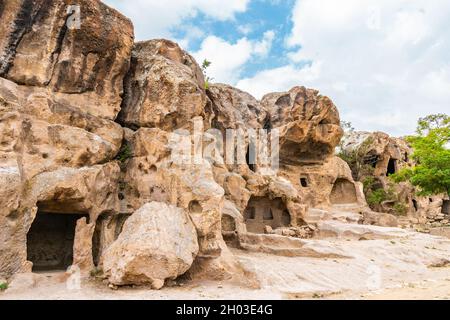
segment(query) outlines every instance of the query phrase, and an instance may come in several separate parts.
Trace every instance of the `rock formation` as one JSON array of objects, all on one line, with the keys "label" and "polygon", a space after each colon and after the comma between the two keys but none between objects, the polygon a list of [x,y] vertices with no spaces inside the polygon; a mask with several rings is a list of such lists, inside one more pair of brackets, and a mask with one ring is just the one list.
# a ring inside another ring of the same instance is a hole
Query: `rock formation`
[{"label": "rock formation", "polygon": [[[113,160],[119,151],[123,137],[123,128],[114,121],[120,109],[124,77],[129,68],[131,51],[133,46],[133,27],[130,20],[98,1],[80,0],[83,22],[80,29],[69,28],[68,1],[34,1],[18,0],[2,2],[0,10],[1,27],[0,48],[0,180],[3,184],[0,188],[0,274],[7,276],[17,272],[31,271],[30,257],[40,260],[35,264],[44,268],[53,266],[66,267],[74,261],[80,261],[75,253],[83,253],[77,245],[85,245],[74,232],[76,217],[86,217],[90,225],[94,226],[99,215],[120,213],[120,205],[117,196],[119,182],[120,166]],[[49,212],[51,221],[45,224],[52,227],[33,228],[32,224],[48,218]],[[58,224],[69,225],[67,232],[54,230]],[[81,233],[91,239],[94,227]],[[71,239],[68,244],[52,245],[55,241],[64,242],[65,237]],[[55,255],[64,256],[58,261],[52,259]],[[47,228],[49,235],[41,235]]]},{"label": "rock formation", "polygon": [[[70,1],[40,1],[16,0],[0,3],[0,202],[0,278],[31,271],[65,269],[74,264],[85,274],[94,269],[101,269],[113,285],[150,283],[154,288],[162,288],[166,279],[174,279],[181,275],[216,279],[249,278],[229,248],[270,252],[275,254],[321,256],[327,255],[307,246],[299,239],[320,235],[320,220],[331,218],[353,223],[368,222],[395,225],[397,220],[370,211],[365,200],[362,183],[354,180],[350,166],[333,152],[343,135],[337,108],[330,99],[311,89],[296,86],[287,92],[266,94],[261,101],[240,90],[224,84],[211,84],[206,91],[203,73],[194,58],[171,41],[160,39],[133,43],[133,27],[129,20],[99,1],[80,0],[81,19],[79,28],[71,28]],[[374,175],[383,175],[394,167],[411,164],[407,145],[375,134],[375,142],[366,157],[376,162]],[[301,246],[292,251],[275,249],[273,245]]]},{"label": "rock formation", "polygon": [[141,284],[150,283],[155,289],[159,289],[163,286],[166,279],[174,279],[183,274],[190,268],[198,252],[197,234],[193,224],[185,210],[162,203],[152,202],[145,205],[134,213],[125,223],[117,240],[110,245],[103,257],[104,271],[111,274],[110,281],[115,285],[132,284]]},{"label": "rock formation", "polygon": [[[427,197],[417,195],[417,190],[411,184],[406,182],[395,184],[388,177],[398,172],[403,168],[416,165],[412,156],[413,151],[405,140],[401,138],[395,138],[381,132],[353,132],[346,135],[341,144],[344,156],[351,158],[349,162],[352,166],[354,177],[365,183],[365,189],[369,203],[374,210],[383,213],[390,213],[400,218],[400,222],[405,225],[427,230],[433,227],[440,227],[449,225],[449,213],[445,206],[448,200],[446,195],[438,195]],[[381,195],[379,201],[371,201],[370,193],[377,192]],[[373,220],[369,216],[368,221]]]}]

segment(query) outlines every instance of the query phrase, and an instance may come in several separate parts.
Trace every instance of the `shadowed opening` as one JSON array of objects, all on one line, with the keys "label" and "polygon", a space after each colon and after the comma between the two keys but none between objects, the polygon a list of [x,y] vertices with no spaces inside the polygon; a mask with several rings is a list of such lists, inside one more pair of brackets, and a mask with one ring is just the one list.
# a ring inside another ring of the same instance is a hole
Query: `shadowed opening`
[{"label": "shadowed opening", "polygon": [[253,143],[250,143],[247,150],[246,158],[246,162],[251,171],[255,172],[256,170],[256,149]]},{"label": "shadowed opening", "polygon": [[418,204],[417,200],[413,199],[412,200],[413,206],[416,212],[417,210],[418,212]]},{"label": "shadowed opening", "polygon": [[442,213],[446,214],[450,214],[450,200],[444,200],[443,202],[442,209]]},{"label": "shadowed opening", "polygon": [[78,214],[61,214],[38,212],[27,235],[27,260],[33,262],[33,271],[66,270],[73,262],[73,249],[76,224],[77,220],[83,217],[88,217],[88,215]]},{"label": "shadowed opening", "polygon": [[307,186],[308,188],[308,183],[307,179],[303,177],[304,178],[300,178],[300,182],[301,186],[306,188]]},{"label": "shadowed opening", "polygon": [[248,232],[257,233],[264,233],[265,226],[269,226],[275,229],[281,227],[288,227],[291,222],[291,218],[286,206],[281,198],[271,199],[267,197],[252,197],[249,202],[244,214],[245,221]]},{"label": "shadowed opening", "polygon": [[396,173],[397,169],[397,160],[390,158],[388,164],[386,175],[387,176],[391,175]]}]

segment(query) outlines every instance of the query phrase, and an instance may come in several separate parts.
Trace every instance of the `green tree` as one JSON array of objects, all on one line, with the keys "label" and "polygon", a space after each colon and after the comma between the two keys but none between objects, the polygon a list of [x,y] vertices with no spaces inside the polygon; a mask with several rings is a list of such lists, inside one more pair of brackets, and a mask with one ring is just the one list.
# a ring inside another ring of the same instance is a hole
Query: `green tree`
[{"label": "green tree", "polygon": [[[373,138],[369,137],[363,142],[358,146],[353,149],[346,149],[343,144],[343,142],[346,137],[346,136],[342,139],[338,147],[338,156],[342,159],[347,162],[352,172],[352,175],[355,180],[359,181],[365,176],[373,174],[373,167],[367,163],[366,158],[368,152],[373,142]],[[353,130],[350,125],[350,129],[344,134],[346,135],[351,134],[352,130]]]},{"label": "green tree", "polygon": [[209,68],[212,63],[206,59],[204,59],[204,60],[201,67],[205,78],[205,90],[208,90],[209,88],[209,84],[215,79],[210,77],[207,74],[207,69]]},{"label": "green tree", "polygon": [[417,131],[416,135],[407,137],[407,140],[411,145],[414,151],[412,157],[418,165],[412,168],[406,168],[391,177],[395,182],[410,181],[413,185],[419,187],[419,195],[428,195],[444,193],[450,194],[450,116],[443,114],[436,114],[419,119]]}]

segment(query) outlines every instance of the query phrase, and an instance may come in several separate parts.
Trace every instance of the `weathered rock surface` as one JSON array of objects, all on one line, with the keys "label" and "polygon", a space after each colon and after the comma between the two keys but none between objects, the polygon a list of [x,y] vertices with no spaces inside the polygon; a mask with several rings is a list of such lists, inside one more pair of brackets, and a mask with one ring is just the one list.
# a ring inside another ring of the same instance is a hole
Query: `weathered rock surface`
[{"label": "weathered rock surface", "polygon": [[164,203],[151,202],[138,210],[127,220],[119,237],[108,249],[104,255],[104,270],[109,276],[109,281],[115,285],[136,284],[151,284],[153,288],[158,289],[162,287],[166,279],[173,279],[185,273],[191,266],[198,252],[197,234],[189,216],[183,209],[168,205]]},{"label": "weathered rock surface", "polygon": [[213,127],[225,132],[226,129],[231,129],[248,128],[257,129],[264,128],[265,124],[268,123],[267,113],[259,101],[247,93],[225,84],[214,84],[209,86],[208,95],[212,102],[212,110],[214,115],[213,122]]},{"label": "weathered rock surface", "polygon": [[[89,114],[110,119],[114,119],[119,111],[123,89],[122,80],[128,69],[133,41],[133,27],[131,21],[99,1],[84,0],[76,2],[80,9],[80,29],[70,27],[69,20],[72,16],[68,11],[68,6],[72,5],[72,1],[44,0],[36,1],[16,0],[4,4],[0,13],[2,22],[0,29],[2,36],[0,43],[0,76],[23,85],[47,88],[56,100],[64,104],[68,99],[75,109]],[[73,99],[75,93],[77,98]]]},{"label": "weathered rock surface", "polygon": [[[42,173],[22,184],[18,169],[11,168],[0,173],[0,179],[8,183],[7,188],[0,188],[6,194],[2,204],[0,219],[1,232],[0,237],[0,269],[4,275],[10,275],[19,271],[31,271],[32,266],[27,260],[27,234],[33,221],[39,212],[62,214],[75,214],[82,218],[84,214],[88,214],[92,228],[98,216],[103,212],[118,212],[119,204],[117,196],[118,189],[119,167],[115,162],[104,165],[99,165],[77,169],[63,167],[55,171]],[[92,241],[92,233],[90,239],[89,237],[83,241]]]},{"label": "weathered rock surface", "polygon": [[270,113],[270,124],[266,125],[272,128],[278,128],[280,131],[280,162],[289,164],[310,163],[321,162],[333,154],[336,146],[340,140],[343,134],[340,124],[339,114],[336,107],[328,97],[321,96],[317,90],[306,89],[305,87],[294,87],[288,92],[267,94],[262,99],[261,104]]},{"label": "weathered rock surface", "polygon": [[195,60],[175,43],[167,40],[152,40],[134,44],[130,70],[125,81],[126,92],[124,98],[120,120],[128,126],[137,127],[156,127],[168,131],[172,131],[186,125],[191,118],[205,114],[207,99],[204,88],[204,78],[201,70]]},{"label": "weathered rock surface", "polygon": [[[445,220],[445,202],[448,196],[442,195],[437,195],[429,197],[422,197],[417,194],[417,190],[409,183],[393,184],[388,177],[404,168],[411,167],[415,164],[412,154],[413,150],[404,139],[392,137],[382,132],[351,132],[346,134],[341,144],[342,151],[348,155],[357,154],[361,161],[359,165],[363,169],[352,168],[353,174],[362,182],[372,181],[371,186],[367,187],[366,193],[379,189],[384,190],[387,194],[386,200],[379,203],[371,204],[372,209],[381,213],[377,219],[373,214],[368,220],[382,224],[395,225],[393,219],[385,215],[385,213],[397,216],[399,224],[420,227],[432,227],[446,226],[439,221]],[[444,214],[443,218],[439,220],[439,214]],[[385,218],[392,221],[389,223]]]},{"label": "weathered rock surface", "polygon": [[404,167],[412,166],[414,163],[410,156],[411,156],[412,150],[406,141],[400,138],[394,138],[382,132],[352,132],[346,135],[341,145],[344,150],[354,151],[359,150],[364,153],[362,156],[366,164],[371,165],[374,169],[373,176],[386,176],[399,170]]},{"label": "weathered rock surface", "polygon": [[[194,279],[234,280],[254,285],[255,276],[248,273],[229,248],[285,256],[302,256],[320,258],[346,258],[350,255],[323,242],[303,239],[313,237],[384,238],[400,232],[360,224],[395,226],[402,222],[391,214],[370,212],[365,199],[362,181],[356,181],[347,163],[335,155],[335,149],[343,135],[338,110],[331,100],[315,90],[297,86],[286,92],[268,94],[260,101],[243,91],[224,84],[210,84],[206,91],[204,74],[194,58],[172,41],[160,39],[134,43],[131,21],[99,1],[79,0],[80,26],[76,27],[77,10],[70,1],[14,0],[0,3],[0,202],[0,278],[9,278],[16,273],[53,269],[81,270],[82,274],[103,269],[112,285],[147,284],[160,289],[167,279],[175,279],[181,275]],[[360,133],[343,142],[343,148],[351,150],[370,141],[365,157],[386,189],[388,172],[413,164],[409,156],[411,151],[405,142],[380,133]],[[441,197],[424,198],[412,197],[412,186],[402,185],[398,195],[410,204],[409,217],[421,222],[425,217],[434,223],[448,223],[450,203]],[[24,276],[25,282],[35,286],[33,276]],[[279,137],[279,151],[275,147],[275,137]],[[227,134],[233,130],[231,147]],[[272,153],[261,156],[262,151]]]},{"label": "weathered rock surface", "polygon": [[[73,13],[67,11],[70,1],[36,1],[19,0],[3,3],[0,12],[2,23],[0,31],[0,180],[4,184],[0,189],[1,198],[0,219],[0,274],[8,277],[19,271],[32,271],[32,262],[27,260],[27,250],[33,252],[32,245],[50,250],[61,250],[73,245],[45,246],[45,236],[32,236],[43,242],[27,244],[27,236],[34,232],[31,228],[34,221],[40,221],[41,216],[51,213],[57,221],[67,218],[67,223],[74,221],[73,229],[63,236],[63,230],[53,230],[50,237],[61,236],[56,242],[74,237],[74,252],[59,253],[88,270],[92,267],[91,246],[93,230],[98,216],[105,213],[116,214],[121,210],[118,197],[120,168],[114,160],[122,144],[124,130],[114,120],[119,112],[123,90],[123,79],[129,67],[133,38],[133,28],[130,20],[98,1],[78,1],[81,12],[80,28],[71,28],[68,22]],[[76,219],[86,217],[85,227],[75,230]],[[57,253],[46,252],[49,257]]]}]

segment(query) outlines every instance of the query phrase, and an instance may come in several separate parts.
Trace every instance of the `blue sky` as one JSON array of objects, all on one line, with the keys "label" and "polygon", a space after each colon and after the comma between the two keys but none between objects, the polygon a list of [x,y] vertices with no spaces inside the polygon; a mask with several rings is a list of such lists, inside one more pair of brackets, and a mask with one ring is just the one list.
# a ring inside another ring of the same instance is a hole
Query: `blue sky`
[{"label": "blue sky", "polygon": [[322,94],[329,96],[339,108],[342,119],[352,122],[356,129],[373,131],[380,130],[395,135],[411,134],[419,117],[438,112],[450,113],[450,38],[447,33],[450,28],[450,2],[446,0],[272,0],[132,0],[103,0],[108,4],[116,8],[131,19],[135,25],[136,39],[168,38],[176,41],[200,62],[205,58],[213,62],[208,72],[216,81],[230,84],[249,92],[260,99],[263,94],[275,91],[286,91],[297,84],[320,90]]}]

